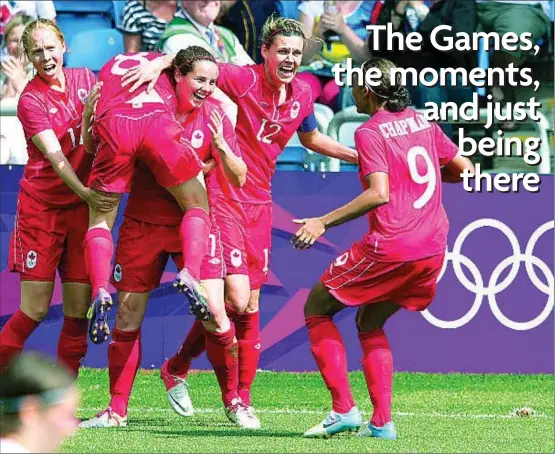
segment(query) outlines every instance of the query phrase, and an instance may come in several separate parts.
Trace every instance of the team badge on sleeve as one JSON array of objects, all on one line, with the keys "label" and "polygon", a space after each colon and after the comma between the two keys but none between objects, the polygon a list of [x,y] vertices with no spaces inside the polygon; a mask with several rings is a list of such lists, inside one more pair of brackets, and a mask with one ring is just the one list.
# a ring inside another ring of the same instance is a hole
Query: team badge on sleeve
[{"label": "team badge on sleeve", "polygon": [[38,254],[34,250],[30,250],[27,254],[26,259],[26,264],[27,268],[32,269],[37,265],[38,258]]},{"label": "team badge on sleeve", "polygon": [[300,109],[300,103],[297,101],[296,101],[292,104],[291,111],[291,117],[292,119],[296,119],[298,117]]},{"label": "team badge on sleeve", "polygon": [[122,279],[122,267],[119,263],[115,265],[114,270],[113,277],[116,282],[120,282]]}]

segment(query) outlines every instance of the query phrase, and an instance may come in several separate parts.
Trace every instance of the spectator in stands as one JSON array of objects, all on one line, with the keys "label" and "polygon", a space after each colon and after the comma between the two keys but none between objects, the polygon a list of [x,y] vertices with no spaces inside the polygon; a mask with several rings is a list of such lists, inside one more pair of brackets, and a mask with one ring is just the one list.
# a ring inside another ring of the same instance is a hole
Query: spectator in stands
[{"label": "spectator in stands", "polygon": [[[368,50],[367,59],[371,56],[379,56],[384,57],[394,62],[397,66],[414,68],[419,71],[425,68],[432,68],[439,69],[443,67],[464,68],[469,70],[477,66],[476,53],[453,50],[448,52],[443,52],[435,48],[431,43],[430,34],[435,27],[441,25],[451,25],[451,31],[443,31],[438,34],[439,42],[447,37],[454,38],[456,33],[463,32],[469,34],[473,33],[477,26],[477,8],[474,0],[436,0],[432,3],[419,0],[385,0],[384,4],[377,21],[378,25],[385,25],[391,21],[394,30],[406,34],[415,31],[419,32],[423,38],[422,52],[396,49],[392,51],[387,51],[387,39],[385,33],[381,33],[381,41],[374,48],[372,36],[368,40]],[[460,104],[472,99],[472,87],[464,87],[460,80],[450,82],[447,87],[434,86],[428,87],[419,84],[414,87],[412,82],[408,87],[410,92],[414,108],[424,108],[426,102],[440,103],[447,101],[452,101]],[[447,135],[452,135],[452,125],[443,124],[442,128]]]},{"label": "spectator in stands", "polygon": [[49,19],[55,22],[56,12],[54,4],[52,0],[42,0],[38,1],[28,0],[23,1],[9,0],[0,0],[0,9],[2,21],[2,28],[3,30],[11,18],[16,15],[21,14],[31,17],[33,19],[42,18]]},{"label": "spectator in stands", "polygon": [[[222,4],[219,17],[216,21],[219,25],[225,27],[233,32],[252,60],[258,64],[263,61],[260,51],[261,45],[259,38],[261,34],[262,27],[266,20],[273,14],[283,15],[281,9],[281,2],[278,0],[222,0]],[[289,4],[294,2],[288,1]]]},{"label": "spectator in stands", "polygon": [[23,353],[12,361],[0,375],[0,453],[27,453],[54,452],[65,438],[71,434],[77,426],[77,421],[74,415],[77,407],[78,393],[74,385],[74,380],[68,371],[45,357],[36,353]]},{"label": "spectator in stands", "polygon": [[[19,98],[28,81],[32,79],[35,73],[33,66],[22,52],[21,39],[25,26],[33,20],[28,16],[18,14],[12,18],[5,28],[5,36],[2,44],[1,57],[0,90],[0,104],[4,107],[16,107]],[[28,158],[24,133],[21,124],[16,116],[0,116],[0,164],[25,164]]]},{"label": "spectator in stands", "polygon": [[365,44],[368,33],[366,26],[372,22],[372,18],[375,8],[380,8],[381,4],[378,0],[366,0],[352,1],[348,0],[335,2],[317,1],[304,1],[299,4],[299,20],[305,26],[307,37],[316,36],[324,41],[324,46],[313,62],[303,62],[312,63],[311,68],[297,75],[312,85],[315,99],[320,103],[328,106],[335,110],[339,108],[338,104],[340,89],[334,80],[331,70],[334,64],[343,62],[350,57],[356,62],[362,63],[366,58],[366,48]]},{"label": "spectator in stands", "polygon": [[224,27],[216,26],[214,22],[220,13],[221,0],[182,0],[182,8],[168,26],[160,39],[160,48],[166,53],[174,53],[193,45],[202,47],[209,51],[218,61],[234,63],[241,66],[251,64],[252,60],[243,47],[234,33]]},{"label": "spectator in stands", "polygon": [[[495,32],[502,36],[508,32],[513,32],[518,35],[527,32],[532,34],[532,41],[536,42],[547,35],[550,25],[548,1],[510,0],[499,1],[493,0],[478,0],[478,12],[479,28],[487,32]],[[493,53],[490,62],[491,67],[506,68],[512,63],[516,67],[521,66],[532,53],[518,50],[516,51],[501,51]],[[510,87],[503,88],[494,85],[490,90],[494,101],[515,101],[515,91]],[[506,130],[515,130],[519,125],[514,122],[505,122],[499,126]]]},{"label": "spectator in stands", "polygon": [[173,18],[177,11],[177,0],[159,0],[155,1],[135,0],[127,0],[123,10],[120,28],[124,35],[124,46],[126,52],[150,51],[154,51],[158,50],[158,44],[159,40],[167,26]]}]

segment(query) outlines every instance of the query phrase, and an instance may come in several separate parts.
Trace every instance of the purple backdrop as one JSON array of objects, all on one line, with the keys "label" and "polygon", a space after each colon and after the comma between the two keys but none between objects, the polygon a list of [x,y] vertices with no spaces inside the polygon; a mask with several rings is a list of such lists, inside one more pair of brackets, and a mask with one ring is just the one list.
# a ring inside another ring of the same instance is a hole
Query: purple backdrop
[{"label": "purple backdrop", "polygon": [[[394,353],[396,370],[433,372],[516,373],[553,373],[554,342],[553,305],[553,176],[542,176],[541,193],[491,194],[469,194],[458,185],[444,185],[444,202],[451,224],[447,261],[430,314],[400,312],[388,323],[387,330]],[[328,174],[281,172],[274,179],[274,223],[270,278],[261,297],[262,352],[260,367],[264,369],[298,371],[315,369],[303,323],[302,308],[309,290],[327,265],[365,231],[365,221],[361,219],[332,230],[312,250],[300,252],[291,248],[290,239],[295,228],[290,219],[321,214],[350,200],[361,190],[355,173]],[[176,268],[170,263],[164,276],[164,284],[152,294],[143,327],[143,367],[157,367],[178,348],[192,321],[182,297],[170,286]],[[19,303],[19,278],[6,270],[9,239],[13,224],[21,168],[0,167],[0,235],[1,255],[0,326],[15,311]],[[48,317],[28,341],[27,347],[44,350],[54,355],[62,318],[60,290],[57,286]],[[354,321],[354,311],[346,310],[337,319],[349,352],[349,368],[360,369],[360,353]],[[90,344],[85,365],[104,368],[107,363],[107,344],[100,346]],[[208,369],[209,365],[204,355],[193,364],[195,368]],[[111,325],[116,314],[111,312]]]}]

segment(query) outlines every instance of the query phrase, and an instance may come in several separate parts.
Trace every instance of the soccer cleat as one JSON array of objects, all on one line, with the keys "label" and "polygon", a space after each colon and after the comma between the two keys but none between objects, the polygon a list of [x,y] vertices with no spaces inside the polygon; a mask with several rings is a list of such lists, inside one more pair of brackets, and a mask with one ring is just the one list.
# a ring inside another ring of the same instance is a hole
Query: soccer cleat
[{"label": "soccer cleat", "polygon": [[188,391],[188,385],[185,379],[175,375],[170,374],[168,371],[168,361],[166,361],[161,368],[160,376],[164,383],[166,388],[168,401],[173,410],[181,416],[186,417],[191,417],[194,413],[194,409]]},{"label": "soccer cleat", "polygon": [[108,323],[108,313],[111,309],[113,302],[110,293],[101,288],[98,292],[88,310],[87,317],[89,320],[89,326],[88,331],[91,341],[96,344],[100,344],[106,341],[110,333],[110,329]]},{"label": "soccer cleat", "polygon": [[251,407],[244,404],[239,397],[232,401],[232,404],[224,409],[226,417],[237,426],[243,429],[257,430],[261,428],[261,425],[259,420],[254,413],[254,409]]},{"label": "soccer cleat", "polygon": [[78,426],[80,428],[97,428],[120,427],[127,427],[127,416],[123,417],[112,411],[113,410],[109,407],[99,413],[93,418],[81,422]]},{"label": "soccer cleat", "polygon": [[174,282],[173,286],[177,288],[179,292],[183,293],[189,301],[190,307],[190,311],[199,321],[210,321],[211,316],[204,290],[198,281],[190,275],[186,268],[183,268],[178,274]]},{"label": "soccer cleat", "polygon": [[362,420],[361,413],[355,405],[348,413],[343,414],[337,413],[332,410],[323,421],[305,432],[303,436],[307,438],[327,438],[339,433],[346,432],[350,433],[358,430],[362,425]]},{"label": "soccer cleat", "polygon": [[356,435],[358,437],[371,437],[378,438],[386,440],[397,440],[397,435],[396,430],[393,422],[388,422],[382,427],[376,427],[369,423],[367,426]]}]

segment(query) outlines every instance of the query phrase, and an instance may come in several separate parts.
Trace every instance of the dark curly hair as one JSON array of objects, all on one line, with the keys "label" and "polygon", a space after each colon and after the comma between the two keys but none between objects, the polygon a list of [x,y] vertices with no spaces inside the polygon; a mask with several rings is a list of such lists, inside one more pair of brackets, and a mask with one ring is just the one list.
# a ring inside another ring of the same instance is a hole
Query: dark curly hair
[{"label": "dark curly hair", "polygon": [[377,86],[371,86],[365,83],[365,87],[375,94],[379,102],[382,101],[381,103],[387,111],[394,112],[399,112],[404,110],[410,105],[411,101],[410,94],[407,88],[401,84],[401,75],[397,73],[394,82],[391,78],[391,70],[397,67],[392,62],[384,58],[373,58],[363,63],[361,67],[362,69],[364,81],[366,81],[367,72],[375,67],[381,72],[380,84]]},{"label": "dark curly hair", "polygon": [[211,53],[202,47],[198,46],[190,46],[185,49],[180,50],[177,54],[172,63],[172,68],[179,69],[180,73],[185,76],[193,70],[196,62],[201,61],[210,61],[216,64],[216,60]]}]

